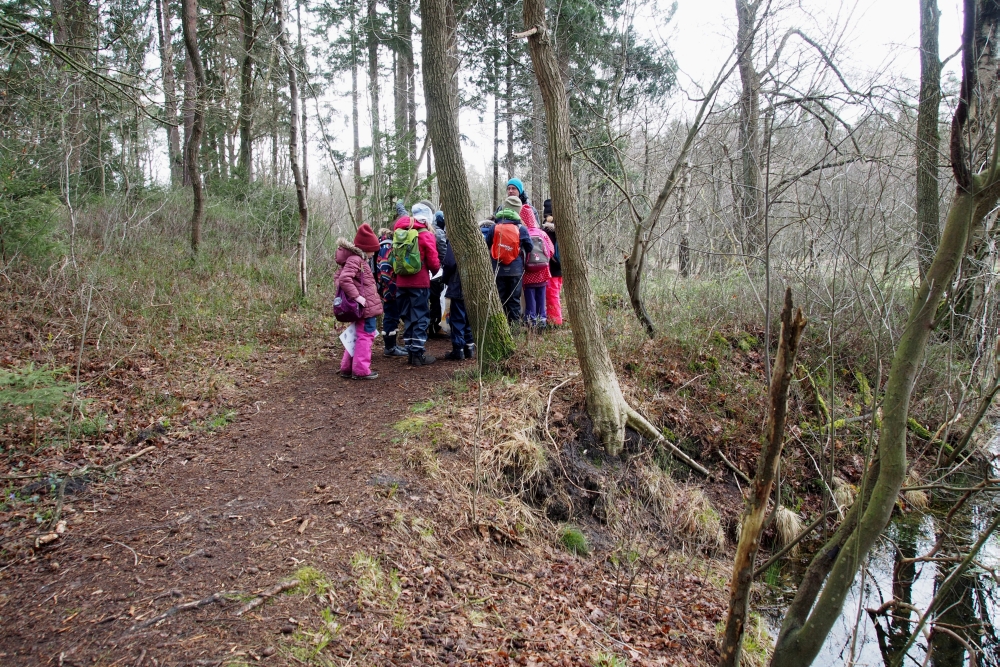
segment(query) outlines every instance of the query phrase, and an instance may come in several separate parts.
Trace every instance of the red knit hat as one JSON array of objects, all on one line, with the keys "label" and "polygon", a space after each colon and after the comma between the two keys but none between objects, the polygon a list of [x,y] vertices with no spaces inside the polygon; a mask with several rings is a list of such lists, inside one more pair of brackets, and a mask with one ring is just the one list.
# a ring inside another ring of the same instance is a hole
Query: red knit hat
[{"label": "red knit hat", "polygon": [[372,229],[366,222],[360,226],[354,239],[354,245],[365,252],[377,252],[379,249],[379,241]]}]

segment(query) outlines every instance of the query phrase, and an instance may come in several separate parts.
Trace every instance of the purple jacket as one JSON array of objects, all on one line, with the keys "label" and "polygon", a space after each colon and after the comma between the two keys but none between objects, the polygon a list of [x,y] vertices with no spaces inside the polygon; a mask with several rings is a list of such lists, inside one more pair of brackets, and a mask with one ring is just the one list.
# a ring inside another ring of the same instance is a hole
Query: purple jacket
[{"label": "purple jacket", "polygon": [[[343,290],[348,297],[355,301],[359,295],[364,297],[366,302],[362,312],[362,318],[374,317],[383,313],[383,306],[377,290],[374,276],[368,263],[363,256],[363,252],[346,239],[339,238],[335,260],[339,267],[336,278],[335,285]],[[360,276],[361,290],[358,290],[358,280]]]}]

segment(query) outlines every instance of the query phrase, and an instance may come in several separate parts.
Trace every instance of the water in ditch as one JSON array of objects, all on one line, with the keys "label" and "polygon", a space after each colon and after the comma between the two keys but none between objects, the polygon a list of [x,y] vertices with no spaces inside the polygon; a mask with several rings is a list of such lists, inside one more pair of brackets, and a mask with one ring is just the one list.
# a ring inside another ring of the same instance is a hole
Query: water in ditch
[{"label": "water in ditch", "polygon": [[[859,576],[814,666],[853,665],[860,667],[889,667],[912,633],[920,613],[927,608],[945,577],[956,567],[958,555],[976,542],[1000,508],[1000,494],[979,493],[954,515],[946,527],[945,518],[961,493],[929,493],[930,505],[925,511],[897,513],[868,559],[864,574]],[[976,562],[949,592],[941,604],[934,632],[925,627],[903,664],[908,666],[957,667],[972,665],[1000,667],[1000,584],[994,571],[1000,568],[1000,539],[995,533],[985,544]],[[794,595],[794,586],[804,573],[804,566],[791,562],[783,568],[780,585],[771,588],[764,610],[776,638],[784,608]],[[974,485],[987,476],[996,478],[998,470],[985,464],[977,471],[949,478],[946,484],[963,487]],[[927,555],[943,532],[945,537],[938,562],[911,562],[907,560]],[[902,603],[877,615],[872,613],[894,599]],[[991,449],[1000,452],[1000,435],[994,438]],[[975,647],[976,655],[971,661],[968,647]],[[914,608],[907,617],[907,607]]]}]

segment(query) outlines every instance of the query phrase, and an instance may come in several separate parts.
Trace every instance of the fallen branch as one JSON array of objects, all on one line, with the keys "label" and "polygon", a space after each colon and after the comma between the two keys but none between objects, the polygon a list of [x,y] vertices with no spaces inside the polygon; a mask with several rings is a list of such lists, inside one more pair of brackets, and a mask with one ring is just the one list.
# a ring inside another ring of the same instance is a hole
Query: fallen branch
[{"label": "fallen branch", "polygon": [[728,467],[741,479],[748,485],[752,485],[752,480],[740,469],[734,464],[719,450],[716,452],[724,464]]},{"label": "fallen branch", "polygon": [[195,610],[207,605],[225,601],[227,597],[242,594],[238,591],[222,591],[202,599],[177,605],[150,619],[132,627],[132,631],[144,629],[160,622],[182,611]]},{"label": "fallen branch", "polygon": [[293,588],[300,585],[300,580],[287,580],[279,583],[263,591],[255,598],[251,600],[244,605],[236,612],[236,616],[241,616],[261,605],[268,599]]},{"label": "fallen branch", "polygon": [[665,445],[676,457],[697,472],[706,477],[710,477],[710,471],[695,461],[665,437],[643,416],[631,407],[627,407],[626,413],[627,419],[627,424],[639,433],[651,439],[658,444]]},{"label": "fallen branch", "polygon": [[517,39],[526,38],[534,35],[538,33],[538,26],[533,27],[521,32],[517,32],[513,34],[513,37]]},{"label": "fallen branch", "polygon": [[64,475],[68,478],[74,478],[83,476],[90,472],[110,473],[119,467],[127,464],[156,449],[156,446],[151,445],[122,460],[103,466],[96,466],[86,465],[68,472],[64,471],[50,471],[19,475],[8,475],[1,478],[5,480],[34,479],[54,475]]}]

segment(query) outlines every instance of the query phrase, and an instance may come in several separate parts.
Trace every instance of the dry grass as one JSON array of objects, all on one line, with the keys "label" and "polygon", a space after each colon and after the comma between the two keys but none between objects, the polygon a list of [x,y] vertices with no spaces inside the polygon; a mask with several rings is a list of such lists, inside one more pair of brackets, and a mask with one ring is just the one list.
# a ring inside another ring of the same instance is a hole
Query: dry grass
[{"label": "dry grass", "polygon": [[854,502],[856,495],[856,488],[838,476],[833,476],[833,497],[838,507],[842,511],[846,511]]},{"label": "dry grass", "polygon": [[[779,540],[783,546],[788,544],[801,534],[805,527],[798,514],[789,509],[783,505],[779,505],[775,512],[775,525]],[[791,550],[793,554],[797,553],[797,546]]]},{"label": "dry grass", "polygon": [[929,495],[923,490],[906,490],[907,487],[918,486],[922,484],[922,480],[917,472],[912,468],[908,473],[904,482],[902,494],[906,505],[906,509],[922,511],[927,509],[929,505]]}]

